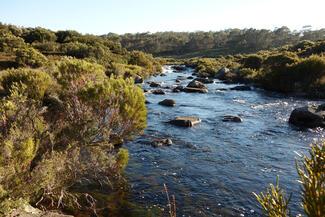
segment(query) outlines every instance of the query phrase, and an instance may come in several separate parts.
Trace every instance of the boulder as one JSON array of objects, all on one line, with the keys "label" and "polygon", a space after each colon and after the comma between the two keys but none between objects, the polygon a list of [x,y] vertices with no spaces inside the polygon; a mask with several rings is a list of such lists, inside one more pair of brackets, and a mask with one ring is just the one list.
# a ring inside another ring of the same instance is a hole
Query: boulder
[{"label": "boulder", "polygon": [[223,116],[223,117],[222,121],[225,122],[236,122],[238,123],[242,122],[242,118],[238,116],[230,115],[227,115]]},{"label": "boulder", "polygon": [[161,73],[160,76],[163,77],[168,76],[164,73]]},{"label": "boulder", "polygon": [[164,146],[171,146],[173,143],[171,139],[167,138],[163,139],[155,139],[152,143],[151,145],[156,148]]},{"label": "boulder", "polygon": [[185,127],[191,127],[195,125],[200,123],[201,121],[201,119],[197,117],[187,116],[183,116],[185,117],[177,117],[174,119],[169,121],[168,123],[169,123],[176,126]]},{"label": "boulder", "polygon": [[209,84],[214,83],[213,79],[204,77],[200,77],[193,80],[198,81],[205,84]]},{"label": "boulder", "polygon": [[172,99],[164,99],[164,100],[159,102],[158,104],[161,105],[165,106],[172,107],[176,105],[176,101]]},{"label": "boulder", "polygon": [[144,80],[143,79],[141,76],[136,75],[134,78],[134,83],[137,84],[142,84]]},{"label": "boulder", "polygon": [[204,88],[197,88],[185,87],[182,91],[189,93],[208,93],[208,89]]},{"label": "boulder", "polygon": [[190,82],[183,90],[184,92],[193,93],[193,92],[200,93],[207,93],[208,91],[207,87],[201,82],[194,80]]},{"label": "boulder", "polygon": [[180,92],[184,90],[184,87],[180,85],[178,86],[177,86],[174,88],[173,88],[172,92],[176,93]]},{"label": "boulder", "polygon": [[173,69],[177,71],[184,71],[188,68],[184,65],[176,65],[172,66],[172,70]]},{"label": "boulder", "polygon": [[161,87],[161,84],[157,82],[150,82],[149,85],[151,87]]},{"label": "boulder", "polygon": [[241,86],[237,86],[230,88],[230,90],[243,91],[249,91],[253,89],[249,86],[245,85],[239,85]]},{"label": "boulder", "polygon": [[196,88],[207,89],[207,88],[202,82],[194,80],[192,80],[187,86],[187,87],[192,88]]},{"label": "boulder", "polygon": [[151,93],[157,95],[165,95],[165,92],[163,90],[159,89],[154,89],[156,90],[152,90]]},{"label": "boulder", "polygon": [[230,82],[231,81],[236,81],[234,80],[238,79],[238,74],[230,71],[231,70],[227,68],[223,68],[221,69],[216,73],[215,78],[217,78],[217,79]]},{"label": "boulder", "polygon": [[178,79],[175,80],[176,83],[180,83],[181,81]]},{"label": "boulder", "polygon": [[191,79],[191,80],[195,78],[192,76],[188,76],[187,79]]},{"label": "boulder", "polygon": [[293,110],[291,114],[289,119],[289,123],[300,127],[311,128],[321,127],[325,127],[325,102],[324,104],[318,105],[313,105],[297,108]]}]

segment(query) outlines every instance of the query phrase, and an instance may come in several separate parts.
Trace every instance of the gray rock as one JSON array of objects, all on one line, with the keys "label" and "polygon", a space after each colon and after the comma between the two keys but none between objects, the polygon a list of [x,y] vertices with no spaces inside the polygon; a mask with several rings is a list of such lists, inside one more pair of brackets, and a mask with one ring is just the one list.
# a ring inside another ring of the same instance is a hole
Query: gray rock
[{"label": "gray rock", "polygon": [[235,122],[239,123],[243,121],[241,117],[232,115],[224,115],[222,121],[225,122]]},{"label": "gray rock", "polygon": [[178,86],[174,88],[173,88],[172,92],[176,93],[180,92],[184,90],[184,87],[180,85]]},{"label": "gray rock", "polygon": [[157,95],[165,95],[165,92],[163,90],[159,89],[154,89],[156,90],[152,90],[151,93]]},{"label": "gray rock", "polygon": [[300,127],[311,128],[321,127],[325,127],[325,104],[320,104],[322,105],[312,105],[294,109],[290,116],[289,121],[292,124]]},{"label": "gray rock", "polygon": [[158,104],[160,105],[172,107],[176,105],[176,101],[172,99],[164,99],[164,100],[159,102]]},{"label": "gray rock", "polygon": [[172,70],[173,69],[177,71],[184,71],[188,68],[184,65],[176,65],[172,66]]},{"label": "gray rock", "polygon": [[174,119],[169,121],[168,123],[169,123],[176,126],[185,127],[191,127],[200,123],[201,121],[201,119],[197,117],[187,116],[183,116],[185,117],[177,117]]},{"label": "gray rock", "polygon": [[191,88],[195,88],[206,89],[208,88],[201,82],[194,80],[190,82],[187,86],[187,87]]}]

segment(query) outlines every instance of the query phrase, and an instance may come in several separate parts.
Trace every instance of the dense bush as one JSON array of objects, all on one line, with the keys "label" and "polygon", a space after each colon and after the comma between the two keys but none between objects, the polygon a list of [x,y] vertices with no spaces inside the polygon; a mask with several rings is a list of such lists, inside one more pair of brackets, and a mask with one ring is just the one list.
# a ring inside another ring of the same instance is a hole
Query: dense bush
[{"label": "dense bush", "polygon": [[20,69],[7,70],[2,73],[0,79],[0,83],[7,96],[12,92],[13,88],[21,87],[21,85],[26,86],[24,90],[29,97],[35,99],[42,99],[45,93],[50,87],[53,83],[52,79],[46,72],[37,69],[19,68]]},{"label": "dense bush", "polygon": [[59,84],[63,85],[64,87],[66,86],[72,81],[76,80],[91,79],[94,81],[102,80],[106,77],[105,72],[105,68],[101,65],[95,63],[91,63],[84,60],[82,60],[71,58],[65,58],[61,60],[56,62],[57,70],[54,70],[53,75],[57,80]]},{"label": "dense bush", "polygon": [[56,41],[56,35],[51,31],[43,28],[37,27],[39,28],[30,29],[26,29],[22,36],[27,43],[40,42],[52,41]]},{"label": "dense bush", "polygon": [[257,55],[250,55],[246,57],[241,60],[242,64],[244,68],[249,68],[257,70],[261,68],[263,62],[263,58],[261,56]]},{"label": "dense bush", "polygon": [[18,48],[16,51],[16,62],[21,66],[27,66],[35,68],[40,67],[46,64],[47,63],[47,59],[45,56],[35,49],[30,47],[21,47],[23,48]]},{"label": "dense bush", "polygon": [[95,209],[96,194],[80,192],[76,186],[91,185],[95,186],[101,183],[101,187],[110,190],[121,182],[120,175],[128,160],[128,150],[116,148],[126,139],[130,139],[142,131],[146,125],[146,111],[144,95],[141,89],[133,84],[133,80],[125,80],[121,78],[107,78],[102,66],[81,60],[67,58],[57,62],[55,67],[50,69],[58,83],[62,85],[62,89],[56,89],[41,99],[48,86],[52,82],[49,75],[37,69],[19,69],[6,71],[1,78],[1,83],[4,89],[11,92],[6,97],[0,99],[0,130],[0,212],[4,214],[24,201],[43,208],[76,211],[80,208],[90,210]]}]

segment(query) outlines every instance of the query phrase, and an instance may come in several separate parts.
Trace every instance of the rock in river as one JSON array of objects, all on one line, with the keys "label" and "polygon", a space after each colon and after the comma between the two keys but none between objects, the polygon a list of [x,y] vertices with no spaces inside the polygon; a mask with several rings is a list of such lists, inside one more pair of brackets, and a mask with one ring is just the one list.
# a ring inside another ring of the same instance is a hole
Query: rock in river
[{"label": "rock in river", "polygon": [[195,78],[195,80],[205,84],[209,84],[214,83],[213,79],[209,78],[199,77],[201,78]]},{"label": "rock in river", "polygon": [[289,121],[292,124],[301,127],[311,128],[320,127],[325,127],[325,102],[324,104],[307,106],[299,108],[294,109],[290,116]]},{"label": "rock in river", "polygon": [[163,90],[159,89],[154,89],[156,90],[152,90],[151,93],[157,95],[164,95],[165,93]]},{"label": "rock in river", "polygon": [[173,68],[172,69],[176,70],[177,71],[182,71],[186,70],[187,67],[184,65],[175,65],[171,67]]},{"label": "rock in river", "polygon": [[150,85],[148,86],[153,87],[161,87],[161,84],[157,82],[150,82]]},{"label": "rock in river", "polygon": [[168,139],[157,139],[153,141],[151,145],[156,148],[164,146],[171,146],[173,143],[171,139],[167,138]]},{"label": "rock in river", "polygon": [[241,86],[237,86],[230,88],[230,90],[243,91],[249,91],[253,89],[249,86],[245,85],[239,85]]},{"label": "rock in river", "polygon": [[176,105],[176,101],[172,99],[164,99],[164,100],[159,102],[158,104],[160,105],[172,107]]},{"label": "rock in river", "polygon": [[174,119],[169,121],[168,123],[172,124],[176,126],[185,127],[191,127],[195,125],[200,123],[201,121],[201,119],[197,117],[187,116],[183,116],[185,117],[177,117]]},{"label": "rock in river", "polygon": [[238,123],[242,122],[242,118],[238,116],[230,115],[227,115],[223,116],[223,117],[222,121],[225,122],[236,122]]},{"label": "rock in river", "polygon": [[194,92],[203,93],[207,93],[208,91],[207,87],[201,82],[194,80],[192,81],[188,84],[186,88],[183,89],[184,92],[188,92],[190,93]]}]

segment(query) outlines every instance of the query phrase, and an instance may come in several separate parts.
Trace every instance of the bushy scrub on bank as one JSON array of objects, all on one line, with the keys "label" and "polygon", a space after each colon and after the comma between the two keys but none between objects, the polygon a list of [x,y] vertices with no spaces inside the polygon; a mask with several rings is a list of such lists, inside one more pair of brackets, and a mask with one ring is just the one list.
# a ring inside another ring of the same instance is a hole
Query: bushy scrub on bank
[{"label": "bushy scrub on bank", "polygon": [[223,68],[228,68],[232,76],[223,76],[224,79],[229,78],[228,82],[244,82],[251,83],[266,89],[276,91],[287,93],[302,93],[312,97],[316,97],[325,98],[325,79],[324,75],[325,71],[325,59],[323,47],[324,42],[317,42],[303,41],[296,45],[292,46],[286,46],[278,49],[266,51],[261,51],[255,54],[241,55],[213,58],[197,58],[184,61],[189,66],[193,66],[200,76],[209,77],[218,77],[219,70]]},{"label": "bushy scrub on bank", "polygon": [[133,84],[133,80],[111,76],[107,77],[103,66],[85,61],[71,58],[66,58],[56,62],[50,66],[38,69],[21,68],[4,71],[1,75],[0,83],[4,93],[0,100],[0,209],[0,213],[4,215],[23,203],[29,203],[40,208],[65,210],[73,213],[79,210],[95,210],[99,207],[92,192],[80,190],[88,186],[100,186],[108,191],[117,186],[122,182],[121,174],[128,161],[128,153],[126,149],[119,149],[119,145],[124,141],[142,132],[146,125],[146,112],[144,95],[141,89]]},{"label": "bushy scrub on bank", "polygon": [[22,28],[0,24],[0,68],[4,69],[0,75],[0,215],[6,215],[13,209],[26,203],[43,209],[58,209],[75,213],[79,211],[97,211],[114,205],[101,201],[103,197],[98,193],[98,189],[102,189],[106,192],[112,192],[112,189],[120,189],[124,182],[121,175],[128,161],[128,151],[120,148],[123,141],[130,139],[142,132],[146,125],[146,111],[144,95],[141,89],[135,85],[132,78],[140,76],[144,78],[161,71],[161,63],[149,54],[136,51],[130,52],[123,48],[119,42],[104,36],[84,35],[74,31],[53,31],[41,28]]}]

